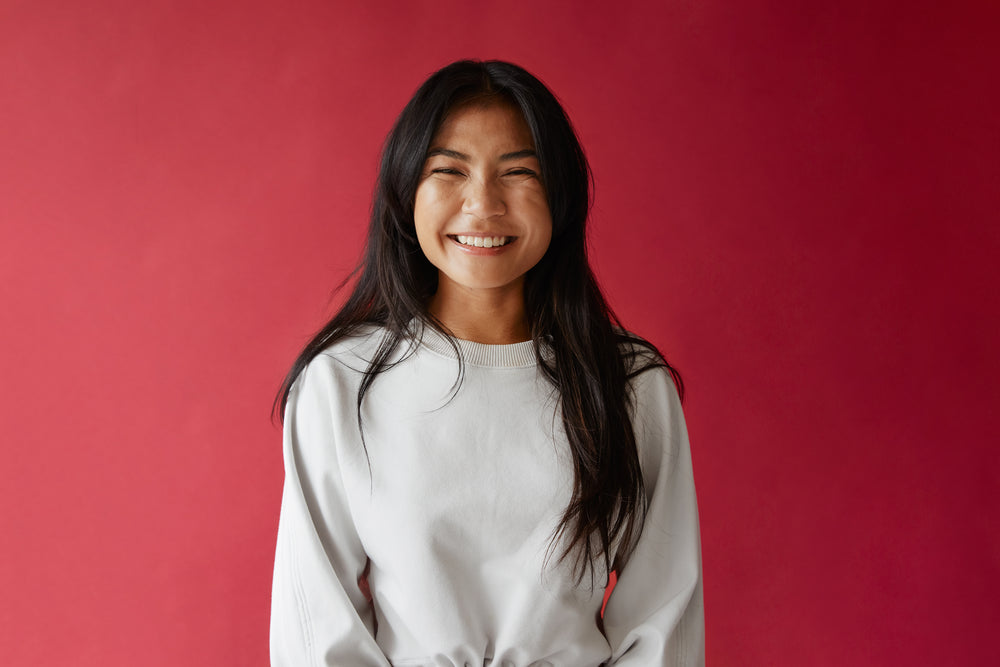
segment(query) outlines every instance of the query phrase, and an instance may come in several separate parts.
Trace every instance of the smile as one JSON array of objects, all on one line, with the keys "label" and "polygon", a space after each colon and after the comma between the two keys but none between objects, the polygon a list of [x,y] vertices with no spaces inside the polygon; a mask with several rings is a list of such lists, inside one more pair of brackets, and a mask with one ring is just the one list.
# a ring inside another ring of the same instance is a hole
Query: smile
[{"label": "smile", "polygon": [[502,246],[513,241],[515,237],[505,236],[484,236],[448,235],[459,243],[471,247],[476,247],[489,248]]}]

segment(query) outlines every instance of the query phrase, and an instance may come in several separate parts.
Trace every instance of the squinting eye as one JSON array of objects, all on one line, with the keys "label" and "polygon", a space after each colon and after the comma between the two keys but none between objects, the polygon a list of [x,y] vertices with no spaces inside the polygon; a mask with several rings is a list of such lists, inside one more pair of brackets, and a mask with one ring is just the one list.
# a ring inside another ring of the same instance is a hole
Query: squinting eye
[{"label": "squinting eye", "polygon": [[461,175],[460,171],[450,168],[436,168],[431,171],[431,173],[451,175]]},{"label": "squinting eye", "polygon": [[536,176],[537,174],[532,170],[525,168],[519,168],[508,171],[505,175],[512,176]]}]

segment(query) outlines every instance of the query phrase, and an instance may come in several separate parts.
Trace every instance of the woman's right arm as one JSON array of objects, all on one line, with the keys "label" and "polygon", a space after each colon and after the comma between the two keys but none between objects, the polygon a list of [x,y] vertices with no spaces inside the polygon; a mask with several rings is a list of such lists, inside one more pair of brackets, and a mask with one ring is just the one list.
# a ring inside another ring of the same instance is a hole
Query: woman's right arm
[{"label": "woman's right arm", "polygon": [[304,370],[290,393],[285,412],[283,444],[285,474],[273,577],[270,634],[271,667],[312,667],[344,665],[389,667],[389,663],[374,640],[374,613],[358,584],[368,561],[349,511],[334,434],[336,383],[325,359],[320,358]]}]

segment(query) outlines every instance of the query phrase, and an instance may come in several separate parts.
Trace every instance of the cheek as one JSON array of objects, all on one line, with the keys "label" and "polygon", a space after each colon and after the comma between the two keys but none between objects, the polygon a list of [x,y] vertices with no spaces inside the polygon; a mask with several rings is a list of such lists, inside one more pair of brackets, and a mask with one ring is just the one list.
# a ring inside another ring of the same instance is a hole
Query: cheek
[{"label": "cheek", "polygon": [[426,218],[426,211],[430,201],[428,191],[424,184],[418,186],[415,194],[414,205],[414,216],[415,220]]},{"label": "cheek", "polygon": [[529,208],[531,223],[535,229],[540,241],[547,245],[551,239],[553,227],[551,216],[547,201],[544,195],[532,197]]},{"label": "cheek", "polygon": [[414,220],[415,228],[421,247],[423,247],[433,234],[433,229],[435,225],[436,212],[435,199],[432,192],[422,185],[417,190],[414,203]]},{"label": "cheek", "polygon": [[431,179],[418,186],[414,203],[414,218],[418,228],[421,226],[428,227],[442,224],[448,214],[449,204],[447,193],[443,191],[442,187]]}]

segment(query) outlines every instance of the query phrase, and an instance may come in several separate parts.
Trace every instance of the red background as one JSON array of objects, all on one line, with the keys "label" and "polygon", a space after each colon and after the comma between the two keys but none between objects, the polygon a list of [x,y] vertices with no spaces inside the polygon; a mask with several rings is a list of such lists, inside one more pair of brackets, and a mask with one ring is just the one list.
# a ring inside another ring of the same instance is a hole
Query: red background
[{"label": "red background", "polygon": [[520,63],[546,81],[565,102],[591,158],[597,185],[592,241],[594,261],[612,302],[629,327],[657,342],[683,371],[702,517],[709,664],[716,665],[1000,665],[1000,540],[998,502],[998,190],[998,5],[992,1],[940,3],[725,1],[400,3],[1,0],[0,5],[0,378],[2,540],[0,650],[5,665],[266,665],[270,576],[281,481],[280,434],[269,422],[270,401],[295,353],[330,310],[329,292],[354,263],[360,249],[380,142],[409,95],[431,71],[459,57],[498,57]]}]

